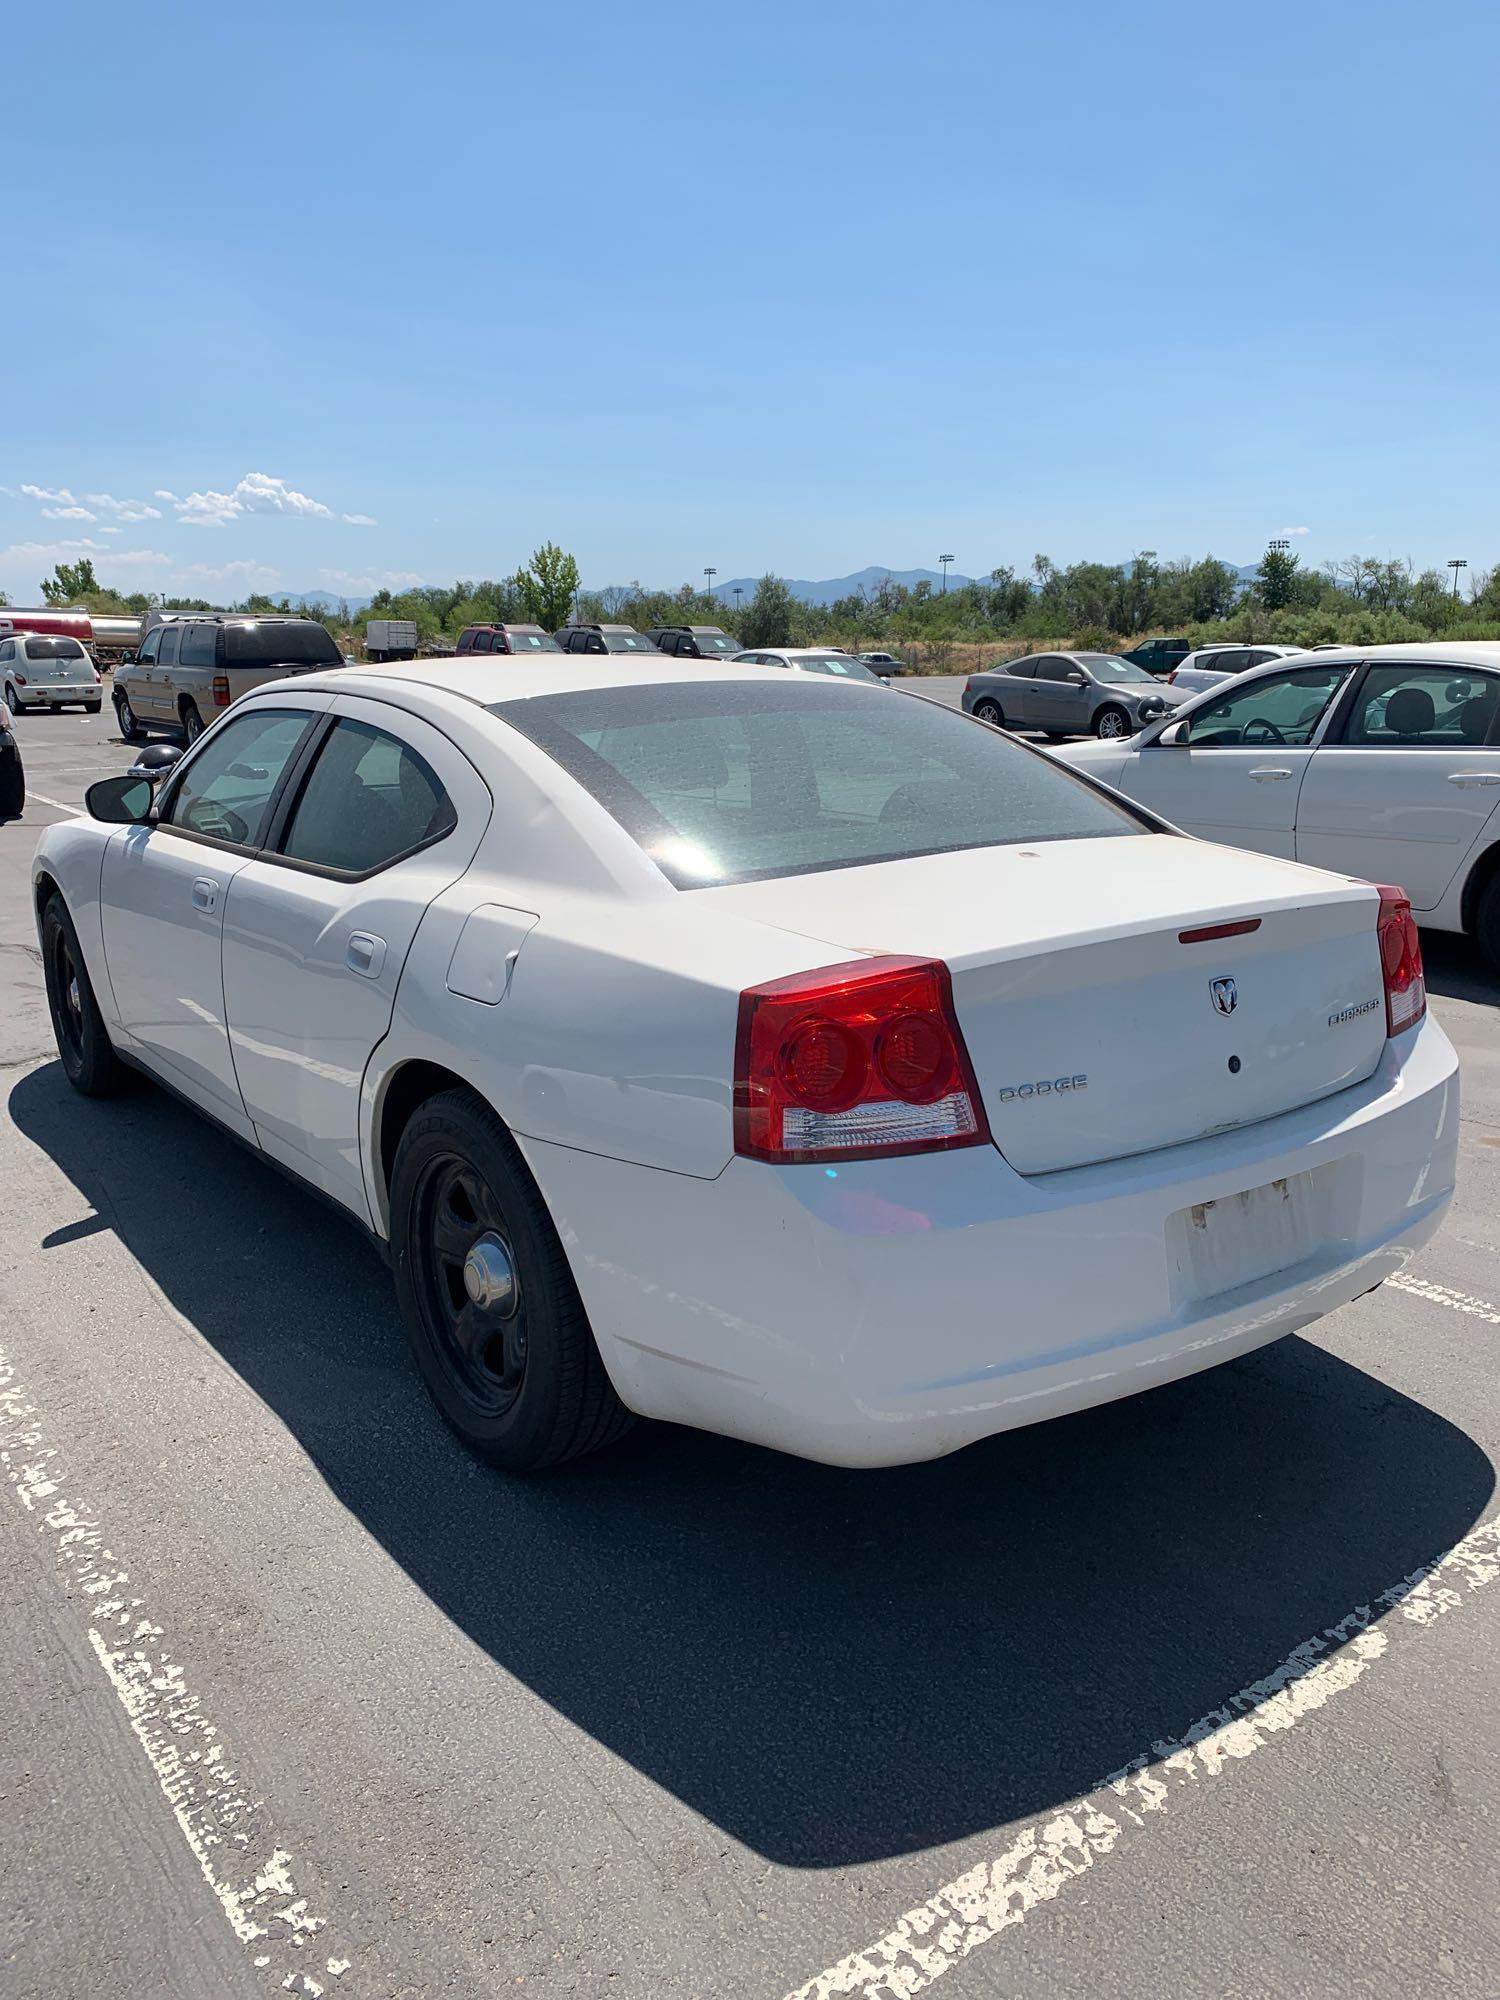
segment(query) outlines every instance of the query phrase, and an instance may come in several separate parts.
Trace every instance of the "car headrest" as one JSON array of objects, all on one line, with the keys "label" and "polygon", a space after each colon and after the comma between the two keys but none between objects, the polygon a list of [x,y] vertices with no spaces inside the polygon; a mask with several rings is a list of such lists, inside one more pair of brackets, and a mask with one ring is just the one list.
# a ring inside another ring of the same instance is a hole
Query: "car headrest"
[{"label": "car headrest", "polygon": [[1400,737],[1419,736],[1432,728],[1435,720],[1435,708],[1431,695],[1423,688],[1408,687],[1399,689],[1391,695],[1385,710],[1385,727]]}]

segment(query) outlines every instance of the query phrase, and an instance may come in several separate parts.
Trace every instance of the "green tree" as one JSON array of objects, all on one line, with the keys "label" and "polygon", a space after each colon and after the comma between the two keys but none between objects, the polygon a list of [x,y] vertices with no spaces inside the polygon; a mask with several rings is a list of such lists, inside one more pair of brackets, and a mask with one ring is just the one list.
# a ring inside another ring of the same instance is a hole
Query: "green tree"
[{"label": "green tree", "polygon": [[1299,558],[1287,550],[1272,548],[1267,550],[1256,571],[1260,599],[1266,610],[1275,611],[1285,607],[1294,601],[1298,593]]},{"label": "green tree", "polygon": [[52,578],[43,580],[40,587],[46,604],[57,606],[65,605],[87,593],[98,592],[100,588],[90,559],[82,558],[74,564],[57,563]]},{"label": "green tree", "polygon": [[535,551],[528,566],[517,572],[514,585],[525,606],[527,618],[551,631],[567,623],[580,585],[580,574],[575,559],[554,543],[548,542]]},{"label": "green tree", "polygon": [[794,600],[785,582],[769,572],[760,579],[753,598],[743,617],[740,636],[746,649],[775,645],[785,646],[791,642],[794,611]]}]

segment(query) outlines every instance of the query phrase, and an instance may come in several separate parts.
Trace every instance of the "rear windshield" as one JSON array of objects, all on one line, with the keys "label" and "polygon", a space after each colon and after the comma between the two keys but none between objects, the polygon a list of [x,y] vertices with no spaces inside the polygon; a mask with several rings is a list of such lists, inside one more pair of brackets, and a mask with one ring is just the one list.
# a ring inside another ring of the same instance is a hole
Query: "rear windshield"
[{"label": "rear windshield", "polygon": [[83,649],[77,641],[66,637],[30,636],[26,642],[26,653],[31,660],[47,659],[79,659],[83,657]]},{"label": "rear windshield", "polygon": [[491,711],[543,749],[594,796],[678,888],[748,881],[984,846],[1140,833],[1154,828],[1042,755],[935,703],[796,677],[722,686],[645,685],[545,695],[494,704]]},{"label": "rear windshield", "polygon": [[329,664],[342,665],[344,657],[325,626],[308,622],[253,621],[243,624],[229,624],[224,627],[225,659],[227,664],[245,666]]}]

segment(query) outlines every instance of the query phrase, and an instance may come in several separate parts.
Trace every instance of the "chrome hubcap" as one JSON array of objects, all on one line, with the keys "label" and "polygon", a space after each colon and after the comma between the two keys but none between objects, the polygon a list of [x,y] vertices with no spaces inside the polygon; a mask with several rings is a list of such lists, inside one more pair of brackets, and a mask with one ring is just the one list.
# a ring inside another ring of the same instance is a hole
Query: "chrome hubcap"
[{"label": "chrome hubcap", "polygon": [[463,1283],[468,1299],[480,1310],[504,1319],[512,1318],[518,1310],[520,1302],[519,1282],[510,1248],[496,1232],[487,1231],[469,1248],[463,1264]]}]

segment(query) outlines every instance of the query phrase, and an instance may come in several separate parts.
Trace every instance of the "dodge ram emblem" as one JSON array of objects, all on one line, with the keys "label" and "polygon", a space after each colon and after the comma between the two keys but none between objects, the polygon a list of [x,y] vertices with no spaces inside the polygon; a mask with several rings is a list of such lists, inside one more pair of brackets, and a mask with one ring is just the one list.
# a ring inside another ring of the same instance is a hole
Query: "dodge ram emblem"
[{"label": "dodge ram emblem", "polygon": [[1212,979],[1210,983],[1212,1000],[1215,1010],[1224,1016],[1229,1016],[1234,1012],[1237,1005],[1237,990],[1235,978],[1228,976]]}]

